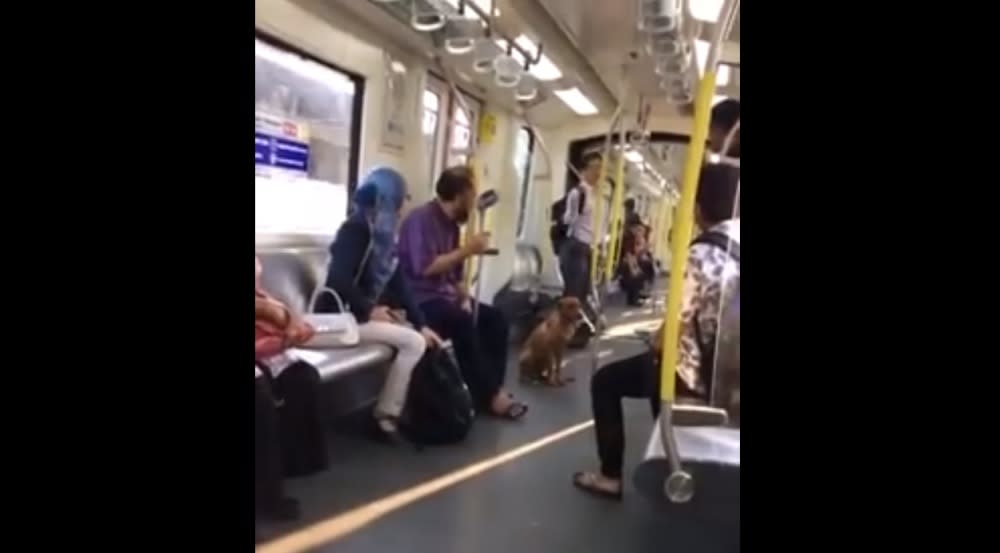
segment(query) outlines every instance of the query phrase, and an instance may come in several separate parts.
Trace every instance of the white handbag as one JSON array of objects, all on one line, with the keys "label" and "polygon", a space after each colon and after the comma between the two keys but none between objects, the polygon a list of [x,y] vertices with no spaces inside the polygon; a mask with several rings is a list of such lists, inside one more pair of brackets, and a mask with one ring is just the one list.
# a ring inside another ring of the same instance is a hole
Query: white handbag
[{"label": "white handbag", "polygon": [[[308,349],[326,349],[349,348],[357,346],[360,342],[360,335],[357,321],[351,312],[346,309],[344,303],[338,294],[331,288],[321,286],[316,289],[309,303],[309,313],[303,314],[303,319],[315,329],[315,334],[311,339],[300,347]],[[325,293],[332,295],[337,303],[341,313],[314,313],[317,301]]]}]

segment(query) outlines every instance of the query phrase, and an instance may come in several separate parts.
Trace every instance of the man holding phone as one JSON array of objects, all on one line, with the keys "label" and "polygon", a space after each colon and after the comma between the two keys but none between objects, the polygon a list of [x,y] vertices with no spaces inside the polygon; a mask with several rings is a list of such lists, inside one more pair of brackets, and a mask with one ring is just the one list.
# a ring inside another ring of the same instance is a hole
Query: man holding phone
[{"label": "man holding phone", "polygon": [[509,325],[500,311],[488,305],[478,305],[478,321],[472,317],[473,300],[463,284],[463,264],[469,257],[481,255],[489,249],[489,232],[482,232],[469,236],[465,244],[460,245],[460,225],[466,223],[476,204],[476,191],[471,170],[463,165],[444,170],[436,184],[436,198],[410,212],[400,228],[398,247],[400,268],[429,324],[441,337],[452,340],[463,376],[479,409],[503,418],[518,419],[527,411],[527,406],[516,401],[502,388],[507,364]]}]

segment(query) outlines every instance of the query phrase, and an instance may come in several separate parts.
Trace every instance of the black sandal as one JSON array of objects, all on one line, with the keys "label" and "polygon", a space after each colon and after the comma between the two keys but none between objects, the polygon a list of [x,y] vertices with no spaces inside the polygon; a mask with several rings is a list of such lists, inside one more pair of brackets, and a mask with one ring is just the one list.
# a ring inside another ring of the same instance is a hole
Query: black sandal
[{"label": "black sandal", "polygon": [[610,491],[595,485],[595,474],[588,472],[577,472],[573,474],[573,485],[577,488],[589,494],[605,499],[621,501],[623,497],[622,487],[616,492]]},{"label": "black sandal", "polygon": [[491,408],[490,412],[494,417],[501,418],[513,421],[518,420],[526,414],[528,410],[528,406],[525,404],[518,401],[514,401],[501,413],[494,413]]}]

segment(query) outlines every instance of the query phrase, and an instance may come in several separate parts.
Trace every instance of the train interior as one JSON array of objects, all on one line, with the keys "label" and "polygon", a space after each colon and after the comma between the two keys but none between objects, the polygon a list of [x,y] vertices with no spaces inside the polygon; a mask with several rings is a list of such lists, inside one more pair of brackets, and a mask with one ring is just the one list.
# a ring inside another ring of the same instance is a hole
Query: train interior
[{"label": "train interior", "polygon": [[[329,244],[348,214],[352,191],[370,168],[388,165],[406,176],[412,207],[433,200],[436,175],[455,164],[474,166],[479,190],[494,189],[500,200],[474,223],[489,231],[497,252],[475,265],[477,299],[488,304],[503,304],[512,325],[530,326],[529,311],[562,295],[563,280],[550,235],[551,207],[578,177],[575,169],[585,152],[603,152],[607,185],[601,206],[605,246],[615,238],[610,221],[626,197],[634,200],[637,215],[651,227],[651,248],[659,270],[650,300],[640,307],[628,306],[610,278],[602,278],[598,335],[568,356],[565,367],[577,380],[560,390],[522,385],[516,376],[517,340],[511,340],[507,384],[531,409],[519,422],[480,419],[461,444],[421,449],[380,443],[368,436],[365,422],[394,351],[378,344],[302,353],[320,371],[332,467],[323,473],[287,481],[289,493],[301,502],[303,517],[293,522],[255,522],[255,540],[258,551],[423,551],[458,552],[739,551],[739,438],[735,442],[735,473],[716,474],[714,467],[690,469],[697,483],[695,498],[683,503],[653,500],[627,477],[624,502],[611,503],[579,493],[569,482],[574,471],[596,467],[588,375],[599,365],[646,347],[641,337],[663,321],[674,222],[692,133],[696,90],[715,54],[718,62],[711,102],[740,96],[739,2],[710,0],[255,0],[255,243],[265,288],[293,309],[305,312],[327,269]],[[639,467],[657,435],[647,401],[626,402],[626,467]]]}]

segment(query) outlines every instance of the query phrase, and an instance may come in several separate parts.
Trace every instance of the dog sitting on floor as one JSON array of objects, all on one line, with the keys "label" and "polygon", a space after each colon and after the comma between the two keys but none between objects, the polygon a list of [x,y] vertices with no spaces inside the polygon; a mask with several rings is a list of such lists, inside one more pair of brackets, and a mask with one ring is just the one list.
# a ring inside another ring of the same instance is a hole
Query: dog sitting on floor
[{"label": "dog sitting on floor", "polygon": [[572,378],[563,379],[561,372],[563,355],[568,343],[573,337],[583,318],[581,301],[573,297],[567,297],[559,300],[556,306],[548,315],[532,332],[524,344],[519,359],[521,379],[526,382],[542,382],[552,386],[560,386],[572,381]]}]

